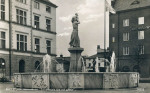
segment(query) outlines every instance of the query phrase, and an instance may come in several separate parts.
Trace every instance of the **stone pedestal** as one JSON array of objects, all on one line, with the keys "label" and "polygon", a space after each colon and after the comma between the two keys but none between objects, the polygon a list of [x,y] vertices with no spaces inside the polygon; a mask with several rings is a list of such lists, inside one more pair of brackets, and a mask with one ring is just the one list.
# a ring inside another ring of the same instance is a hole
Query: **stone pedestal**
[{"label": "stone pedestal", "polygon": [[81,64],[83,63],[79,62],[79,57],[80,59],[81,54],[84,49],[79,47],[72,47],[74,48],[69,48],[68,50],[70,53],[70,67],[69,72],[81,72],[82,68],[81,67]]}]

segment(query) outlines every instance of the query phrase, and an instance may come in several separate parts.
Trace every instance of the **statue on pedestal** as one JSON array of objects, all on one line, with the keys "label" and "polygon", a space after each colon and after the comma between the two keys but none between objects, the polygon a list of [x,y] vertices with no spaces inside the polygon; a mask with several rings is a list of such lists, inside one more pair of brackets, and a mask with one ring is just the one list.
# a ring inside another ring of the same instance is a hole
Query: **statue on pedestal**
[{"label": "statue on pedestal", "polygon": [[73,27],[73,31],[71,35],[71,39],[69,44],[70,44],[71,47],[80,47],[80,40],[78,34],[78,24],[80,24],[77,12],[73,18],[72,16],[72,21],[71,19]]},{"label": "statue on pedestal", "polygon": [[82,58],[81,54],[84,49],[80,47],[80,42],[78,34],[78,24],[80,24],[77,12],[73,18],[72,16],[72,21],[71,19],[73,27],[73,31],[71,35],[71,39],[69,45],[70,43],[70,48],[68,50],[70,53],[70,58],[71,56],[70,61],[70,67],[69,72],[81,72],[82,71],[82,67],[81,56]]}]

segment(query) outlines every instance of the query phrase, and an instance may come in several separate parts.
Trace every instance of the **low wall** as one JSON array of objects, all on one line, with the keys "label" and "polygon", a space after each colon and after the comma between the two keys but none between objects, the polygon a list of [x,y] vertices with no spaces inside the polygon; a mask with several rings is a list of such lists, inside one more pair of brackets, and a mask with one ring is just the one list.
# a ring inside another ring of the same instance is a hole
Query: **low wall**
[{"label": "low wall", "polygon": [[83,89],[101,89],[118,88],[129,88],[138,87],[139,81],[139,74],[135,72],[123,73],[119,72],[119,73],[84,73],[80,73],[76,72],[74,73],[70,72],[72,73],[15,73],[14,76],[14,86],[17,88],[30,88],[47,89]]}]

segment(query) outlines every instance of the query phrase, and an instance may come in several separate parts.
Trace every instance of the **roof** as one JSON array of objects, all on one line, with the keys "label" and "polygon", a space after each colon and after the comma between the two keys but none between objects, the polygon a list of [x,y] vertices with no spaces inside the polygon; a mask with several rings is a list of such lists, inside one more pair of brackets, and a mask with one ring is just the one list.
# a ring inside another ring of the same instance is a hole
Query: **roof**
[{"label": "roof", "polygon": [[70,62],[66,60],[60,59],[56,59],[58,63],[69,64],[70,64]]},{"label": "roof", "polygon": [[[104,52],[102,53],[94,54],[94,55],[87,57],[84,58],[86,59],[95,59],[96,57],[103,58],[104,58]],[[106,57],[108,57],[108,52],[106,52]]]},{"label": "roof", "polygon": [[114,9],[117,11],[127,10],[132,9],[144,7],[150,6],[150,0],[115,0],[114,3],[115,1],[114,5]]},{"label": "roof", "polygon": [[70,57],[56,57],[57,62],[60,63],[69,64],[70,62]]},{"label": "roof", "polygon": [[105,50],[101,48],[99,49],[97,49],[97,53],[101,53],[108,52],[110,51],[107,49]]},{"label": "roof", "polygon": [[97,56],[97,54],[87,57],[84,58],[86,59],[95,59]]},{"label": "roof", "polygon": [[43,2],[56,8],[59,7],[53,3],[49,0],[36,0],[42,2]]}]

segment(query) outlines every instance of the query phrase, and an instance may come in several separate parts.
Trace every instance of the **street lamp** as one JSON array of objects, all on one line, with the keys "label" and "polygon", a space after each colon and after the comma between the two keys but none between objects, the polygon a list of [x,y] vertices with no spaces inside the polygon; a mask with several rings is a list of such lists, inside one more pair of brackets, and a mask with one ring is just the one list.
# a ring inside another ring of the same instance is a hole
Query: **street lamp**
[{"label": "street lamp", "polygon": [[3,73],[2,81],[4,82],[4,69],[5,63],[3,61],[2,65],[2,69]]}]

